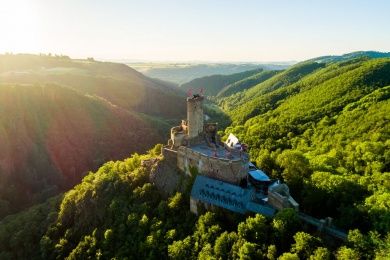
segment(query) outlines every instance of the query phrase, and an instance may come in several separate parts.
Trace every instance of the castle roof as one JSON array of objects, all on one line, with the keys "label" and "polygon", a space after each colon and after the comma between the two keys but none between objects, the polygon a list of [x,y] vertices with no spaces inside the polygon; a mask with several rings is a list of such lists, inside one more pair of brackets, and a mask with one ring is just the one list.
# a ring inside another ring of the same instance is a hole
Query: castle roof
[{"label": "castle roof", "polygon": [[252,197],[254,196],[254,190],[249,188],[245,189],[235,185],[221,181],[206,177],[207,176],[198,175],[196,178],[192,188],[191,195],[192,198],[200,201],[206,203],[220,207],[239,213],[243,214],[249,211],[259,213],[268,216],[273,216],[276,211],[272,208],[252,201]]},{"label": "castle roof", "polygon": [[249,170],[248,174],[254,179],[258,181],[270,181],[270,178],[261,170],[256,167],[253,163],[249,162]]}]

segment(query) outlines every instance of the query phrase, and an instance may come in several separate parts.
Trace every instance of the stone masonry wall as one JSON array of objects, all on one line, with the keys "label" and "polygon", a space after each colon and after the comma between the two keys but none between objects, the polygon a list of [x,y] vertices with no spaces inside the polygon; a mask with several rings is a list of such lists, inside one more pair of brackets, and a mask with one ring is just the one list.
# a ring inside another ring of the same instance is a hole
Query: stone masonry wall
[{"label": "stone masonry wall", "polygon": [[188,134],[188,138],[192,138],[196,137],[203,132],[204,119],[203,106],[203,98],[204,97],[201,96],[194,98],[187,98],[187,114]]},{"label": "stone masonry wall", "polygon": [[197,168],[199,173],[206,176],[228,182],[234,184],[239,184],[242,179],[246,177],[247,173],[246,164],[241,160],[231,160],[212,157],[207,156],[197,152],[189,148],[185,147],[180,147],[177,152],[177,167],[188,174],[190,174],[189,170],[190,166]]}]

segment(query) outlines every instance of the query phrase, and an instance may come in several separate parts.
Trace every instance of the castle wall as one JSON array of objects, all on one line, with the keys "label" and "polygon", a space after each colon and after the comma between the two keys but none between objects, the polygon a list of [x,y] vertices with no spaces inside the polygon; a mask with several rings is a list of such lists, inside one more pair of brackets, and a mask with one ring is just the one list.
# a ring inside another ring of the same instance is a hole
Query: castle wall
[{"label": "castle wall", "polygon": [[172,143],[174,147],[178,147],[187,143],[184,143],[187,141],[185,141],[186,139],[186,135],[184,133],[178,132],[180,133],[174,132],[172,134],[171,132],[171,137]]},{"label": "castle wall", "polygon": [[171,164],[176,164],[177,158],[177,151],[173,150],[166,146],[162,148],[162,154],[167,161],[173,163]]},{"label": "castle wall", "polygon": [[247,172],[246,164],[241,160],[232,160],[220,158],[210,157],[195,151],[189,148],[185,147],[180,147],[177,152],[177,167],[188,174],[190,174],[189,170],[191,166],[192,167],[197,167],[199,174],[234,184],[239,184],[242,179],[246,178]]},{"label": "castle wall", "polygon": [[204,119],[203,108],[203,98],[204,97],[200,96],[199,97],[189,98],[187,98],[187,116],[188,134],[188,138],[192,138],[196,137],[203,132]]},{"label": "castle wall", "polygon": [[275,208],[280,210],[286,208],[293,208],[297,210],[298,210],[299,206],[299,205],[290,195],[288,186],[285,184],[278,184],[280,185],[274,186],[269,188],[268,195],[268,203],[274,207]]},{"label": "castle wall", "polygon": [[190,198],[190,211],[195,214],[198,215],[198,206],[196,205],[200,202],[198,200],[194,199],[191,197]]},{"label": "castle wall", "polygon": [[282,209],[291,207],[288,201],[288,198],[281,195],[275,192],[269,192],[268,195],[268,203],[278,210],[282,210]]}]

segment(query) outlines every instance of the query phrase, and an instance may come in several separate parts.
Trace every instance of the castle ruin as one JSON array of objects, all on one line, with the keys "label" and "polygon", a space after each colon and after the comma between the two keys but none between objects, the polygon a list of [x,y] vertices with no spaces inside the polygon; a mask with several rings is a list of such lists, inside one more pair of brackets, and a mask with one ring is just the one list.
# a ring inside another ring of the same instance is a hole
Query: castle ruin
[{"label": "castle ruin", "polygon": [[245,180],[248,170],[248,158],[246,154],[238,152],[226,146],[221,142],[217,132],[217,124],[213,123],[204,123],[203,103],[204,97],[199,95],[195,95],[187,99],[187,120],[182,120],[181,125],[171,128],[171,137],[167,145],[163,149],[163,155],[172,156],[176,157],[177,163],[177,167],[187,174],[190,174],[191,167],[196,168],[199,173],[208,177],[234,184],[239,185],[241,181]]},{"label": "castle ruin", "polygon": [[[244,147],[234,135],[230,135],[226,143],[222,143],[217,133],[219,126],[215,123],[206,123],[204,119],[203,103],[205,98],[199,94],[187,97],[187,119],[182,121],[180,125],[171,128],[168,144],[162,148],[163,157],[174,163],[183,172],[188,176],[195,177],[191,192],[190,207],[191,211],[197,214],[199,206],[211,209],[218,207],[239,213],[254,212],[273,217],[276,211],[288,207],[298,209],[298,204],[290,195],[287,185],[271,181],[267,175],[250,162]],[[195,172],[198,176],[192,176]]]},{"label": "castle ruin", "polygon": [[[190,201],[190,210],[197,215],[201,213],[200,209],[212,210],[219,208],[242,214],[253,213],[259,213],[272,218],[277,211],[287,208],[292,208],[299,211],[299,204],[291,196],[287,185],[276,180],[272,180],[261,170],[256,167],[249,159],[248,155],[237,137],[231,133],[224,144],[222,143],[217,133],[218,127],[217,123],[206,123],[204,119],[203,105],[204,97],[200,95],[193,95],[187,98],[187,119],[182,121],[180,125],[171,128],[169,142],[162,149],[162,155],[168,164],[158,164],[158,160],[145,162],[145,167],[151,167],[155,164],[154,171],[150,174],[151,181],[162,191],[168,190],[172,192],[180,189],[181,181],[177,180],[179,176],[192,177],[194,181],[191,188]],[[331,221],[315,218],[298,211],[298,217],[303,221],[317,227],[319,231],[342,240],[346,240],[347,234],[331,226]],[[173,165],[178,171],[172,181],[171,167],[166,165]]]}]

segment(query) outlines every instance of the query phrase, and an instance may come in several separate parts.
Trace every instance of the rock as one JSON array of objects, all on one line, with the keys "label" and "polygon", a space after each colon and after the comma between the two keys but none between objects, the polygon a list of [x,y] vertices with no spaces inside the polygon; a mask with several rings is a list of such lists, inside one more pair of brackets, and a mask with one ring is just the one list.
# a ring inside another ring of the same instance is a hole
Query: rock
[{"label": "rock", "polygon": [[173,195],[177,191],[184,191],[184,184],[185,174],[181,172],[178,168],[167,161],[168,160],[163,159],[155,161],[151,169],[149,177],[151,183],[155,185],[163,196],[166,197]]}]

